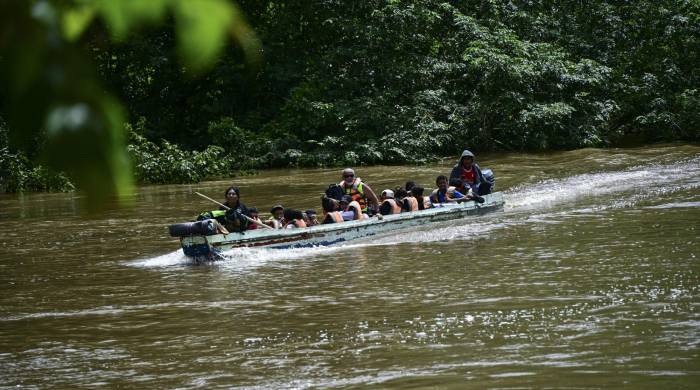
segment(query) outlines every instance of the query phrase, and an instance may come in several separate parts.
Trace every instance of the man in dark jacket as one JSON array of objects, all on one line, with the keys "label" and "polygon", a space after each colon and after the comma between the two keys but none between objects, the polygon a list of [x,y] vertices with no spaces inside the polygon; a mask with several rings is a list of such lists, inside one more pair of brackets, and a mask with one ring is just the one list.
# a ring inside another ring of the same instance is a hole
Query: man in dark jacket
[{"label": "man in dark jacket", "polygon": [[450,179],[457,178],[461,179],[465,184],[470,186],[474,194],[483,195],[491,193],[491,183],[485,179],[479,166],[475,162],[475,157],[473,153],[468,150],[464,150],[457,164],[455,165],[450,174]]}]

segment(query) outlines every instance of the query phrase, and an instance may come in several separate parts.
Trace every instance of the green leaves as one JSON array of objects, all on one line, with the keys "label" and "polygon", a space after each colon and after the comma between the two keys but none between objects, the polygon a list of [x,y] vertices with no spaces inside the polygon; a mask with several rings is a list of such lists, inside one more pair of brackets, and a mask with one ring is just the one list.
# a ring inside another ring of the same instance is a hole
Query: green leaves
[{"label": "green leaves", "polygon": [[229,35],[240,44],[245,54],[246,60],[251,63],[258,61],[261,54],[259,42],[236,6],[225,0],[206,0],[194,1],[180,0],[174,4],[174,12],[176,16],[179,50],[185,62],[197,71],[207,68],[221,52],[226,36]]},{"label": "green leaves", "polygon": [[176,24],[178,50],[184,63],[196,72],[201,72],[210,68],[221,53],[229,37],[239,44],[243,50],[247,61],[252,63],[259,60],[260,52],[260,44],[236,5],[227,0],[167,0],[125,1],[101,0],[77,2],[75,6],[65,8],[62,20],[63,36],[69,41],[75,41],[80,38],[90,24],[97,18],[101,18],[107,26],[113,38],[117,40],[125,40],[137,29],[145,25],[161,23],[168,14],[174,15]]},{"label": "green leaves", "polygon": [[[96,76],[83,50],[87,45],[101,75],[126,104],[130,118],[145,117],[144,142],[136,142],[131,149],[139,181],[193,181],[217,172],[261,167],[410,162],[470,149],[524,150],[609,145],[623,141],[625,134],[639,134],[648,141],[684,139],[699,140],[700,8],[698,1],[578,2],[522,1],[447,2],[438,0],[416,2],[371,0],[360,2],[313,0],[301,2],[246,1],[240,3],[265,42],[265,61],[252,72],[243,63],[259,62],[261,47],[236,5],[227,0],[39,0],[0,2],[0,79],[2,83],[2,113],[11,128],[9,154],[21,150],[34,163],[41,157],[78,178],[94,160],[101,171],[118,177],[104,188],[130,188],[117,172],[129,172],[118,158],[103,158],[98,155],[125,156],[121,123],[127,117]],[[232,164],[210,172],[193,161],[230,156]],[[98,183],[94,173],[83,175],[83,183]],[[87,148],[83,160],[74,155],[62,161],[61,153],[78,154]],[[225,149],[220,153],[205,147],[212,143]],[[172,61],[172,53],[178,53],[181,62]],[[159,164],[173,164],[163,172]]]},{"label": "green leaves", "polygon": [[[134,186],[124,138],[124,125],[126,117],[119,101],[105,91],[85,51],[83,36],[100,19],[114,40],[135,39],[135,30],[146,25],[163,22],[169,14],[174,16],[177,30],[179,52],[188,69],[196,74],[210,68],[230,37],[239,42],[248,61],[255,61],[259,54],[259,44],[235,5],[225,0],[150,0],[146,1],[78,0],[73,2],[40,0],[33,2],[3,2],[0,14],[0,83],[3,92],[0,115],[6,118],[9,129],[10,147],[69,175],[79,189],[86,192],[88,209],[96,210],[115,201],[125,203]],[[203,155],[207,158],[217,156],[220,151],[215,148]]]},{"label": "green leaves", "polygon": [[228,3],[216,0],[203,0],[199,1],[183,1],[176,4],[175,11],[177,23],[178,43],[181,56],[186,60],[189,65],[198,70],[210,63],[222,49],[222,44],[228,28],[237,13],[230,8]]},{"label": "green leaves", "polygon": [[90,210],[96,210],[115,200],[123,203],[132,192],[133,181],[130,162],[124,151],[125,143],[122,131],[124,116],[118,103],[110,97],[102,96],[90,103],[86,100],[55,105],[49,109],[46,121],[46,145],[43,151],[43,158],[51,167],[68,173],[78,187],[88,192],[87,205]]},{"label": "green leaves", "polygon": [[66,10],[62,18],[62,28],[65,39],[71,42],[76,41],[83,33],[88,26],[94,19],[96,12],[96,7],[92,4]]}]

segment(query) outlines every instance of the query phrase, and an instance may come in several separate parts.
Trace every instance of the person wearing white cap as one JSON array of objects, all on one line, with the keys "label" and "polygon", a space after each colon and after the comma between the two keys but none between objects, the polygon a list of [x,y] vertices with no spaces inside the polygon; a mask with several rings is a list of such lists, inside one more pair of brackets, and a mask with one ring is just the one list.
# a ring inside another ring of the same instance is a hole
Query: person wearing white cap
[{"label": "person wearing white cap", "polygon": [[371,188],[358,177],[355,176],[354,170],[350,168],[347,168],[342,171],[342,176],[343,180],[338,184],[342,189],[344,194],[350,196],[352,200],[358,202],[363,213],[368,212],[368,202],[373,206],[375,210],[379,207],[379,202],[375,194]]},{"label": "person wearing white cap", "polygon": [[391,189],[387,189],[381,192],[381,204],[379,208],[379,214],[386,215],[397,214],[401,212],[401,208],[395,200],[394,197],[394,193]]}]

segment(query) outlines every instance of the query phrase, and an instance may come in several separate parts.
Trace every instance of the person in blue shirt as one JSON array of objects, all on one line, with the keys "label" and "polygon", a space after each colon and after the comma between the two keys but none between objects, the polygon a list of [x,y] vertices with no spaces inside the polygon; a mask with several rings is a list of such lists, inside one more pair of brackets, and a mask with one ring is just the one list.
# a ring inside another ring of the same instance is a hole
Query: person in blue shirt
[{"label": "person in blue shirt", "polygon": [[466,200],[468,200],[467,196],[456,190],[450,189],[448,187],[448,180],[446,176],[441,175],[436,178],[437,189],[434,190],[430,196],[430,200],[432,204],[447,203],[454,203]]},{"label": "person in blue shirt", "polygon": [[484,203],[485,199],[477,194],[464,182],[458,178],[451,178],[449,181],[448,193],[452,193],[456,191],[463,194],[466,198],[466,200],[474,200],[479,203]]}]

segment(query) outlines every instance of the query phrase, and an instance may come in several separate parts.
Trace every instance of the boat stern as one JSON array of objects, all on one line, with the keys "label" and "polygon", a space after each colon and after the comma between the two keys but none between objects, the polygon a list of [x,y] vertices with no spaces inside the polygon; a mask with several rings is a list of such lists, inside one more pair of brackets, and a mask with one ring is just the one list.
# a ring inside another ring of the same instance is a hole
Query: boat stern
[{"label": "boat stern", "polygon": [[213,250],[205,236],[188,236],[181,238],[181,244],[183,252],[186,256],[195,258],[204,257],[208,257],[214,254],[214,250]]}]

